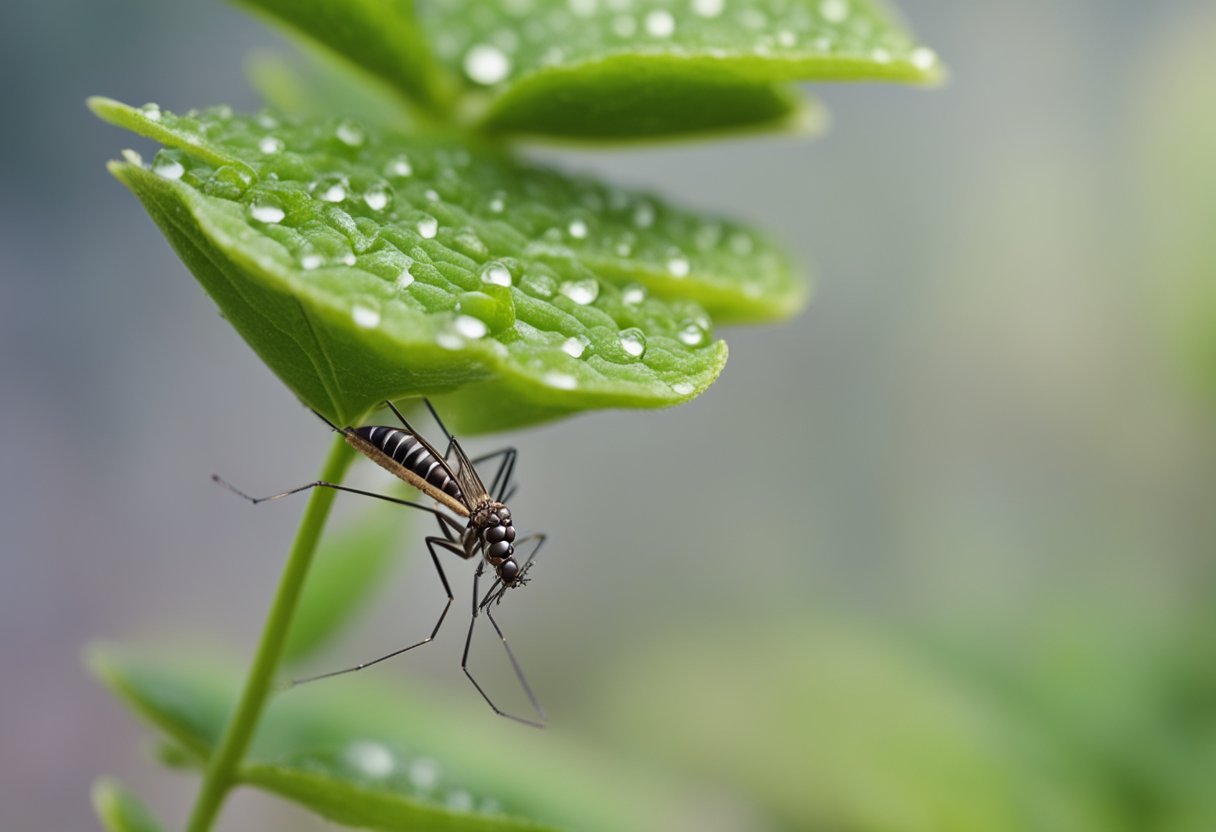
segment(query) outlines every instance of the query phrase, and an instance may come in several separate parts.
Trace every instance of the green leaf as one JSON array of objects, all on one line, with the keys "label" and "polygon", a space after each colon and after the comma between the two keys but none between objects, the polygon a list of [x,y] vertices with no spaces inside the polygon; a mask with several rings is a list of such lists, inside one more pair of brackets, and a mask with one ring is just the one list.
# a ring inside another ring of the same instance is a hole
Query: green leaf
[{"label": "green leaf", "polygon": [[153,817],[135,796],[114,780],[102,778],[95,783],[92,790],[92,801],[95,812],[107,832],[160,832],[163,828]]},{"label": "green leaf", "polygon": [[149,168],[129,158],[110,169],[135,192],[229,321],[305,403],[334,420],[349,423],[382,400],[449,391],[474,382],[491,382],[501,396],[487,420],[519,425],[538,412],[554,415],[602,407],[664,407],[691,399],[713,382],[726,360],[726,345],[712,340],[710,318],[696,300],[730,320],[791,315],[805,299],[805,286],[767,239],[736,224],[668,207],[654,198],[521,165],[490,152],[443,141],[376,132],[352,121],[288,121],[267,115],[238,117],[223,109],[179,117],[150,106],[140,110],[100,98],[90,104],[104,118],[170,145]]},{"label": "green leaf", "polygon": [[[1095,771],[1060,742],[1052,732],[951,677],[906,646],[851,624],[793,618],[761,626],[670,634],[631,653],[624,665],[607,669],[608,678],[647,679],[649,684],[608,692],[613,719],[604,729],[623,742],[635,738],[635,754],[658,754],[670,764],[729,780],[757,800],[782,829],[862,829],[874,832],[1022,832],[1102,832],[1119,828],[1117,807]],[[746,672],[722,673],[723,667],[746,668]]]},{"label": "green leaf", "polygon": [[[574,828],[594,831],[662,829],[659,821],[670,809],[666,794],[671,786],[660,778],[638,775],[566,747],[557,734],[522,730],[490,712],[470,687],[468,693],[471,712],[454,711],[440,703],[427,702],[396,685],[387,691],[366,678],[352,678],[340,684],[312,685],[282,693],[269,706],[249,754],[237,773],[240,782],[303,804],[342,824],[383,829],[458,829],[499,830]],[[197,659],[141,658],[96,646],[89,653],[89,664],[106,685],[170,738],[173,763],[202,765],[212,749],[237,689],[236,674]]]},{"label": "green leaf", "polygon": [[371,76],[350,64],[318,50],[290,58],[275,52],[255,51],[246,61],[246,73],[252,86],[270,107],[298,116],[313,117],[350,116],[385,129],[408,130],[417,126],[397,91],[375,76]]},{"label": "green leaf", "polygon": [[441,114],[450,106],[455,90],[454,81],[439,71],[430,55],[428,40],[415,24],[410,0],[235,0],[239,4],[285,26],[289,30],[324,46],[400,90],[426,112]]},{"label": "green leaf", "polygon": [[[879,80],[929,84],[940,80],[943,71],[934,52],[922,46],[875,0],[702,0],[674,6],[656,2],[633,3],[628,6],[593,0],[528,0],[498,4],[458,2],[389,3],[370,10],[370,2],[357,3],[347,14],[343,0],[241,0],[295,30],[304,33],[396,85],[439,114],[431,90],[447,90],[456,102],[447,115],[491,132],[523,132],[593,140],[643,138],[797,123],[798,99],[786,86],[789,82]],[[433,46],[433,57],[389,60],[385,56],[419,49],[420,42]]]},{"label": "green leaf", "polygon": [[347,528],[325,537],[316,554],[294,617],[284,652],[285,662],[298,661],[320,650],[362,606],[368,595],[384,581],[395,556],[400,554],[400,544],[407,511],[386,509],[366,512]]}]

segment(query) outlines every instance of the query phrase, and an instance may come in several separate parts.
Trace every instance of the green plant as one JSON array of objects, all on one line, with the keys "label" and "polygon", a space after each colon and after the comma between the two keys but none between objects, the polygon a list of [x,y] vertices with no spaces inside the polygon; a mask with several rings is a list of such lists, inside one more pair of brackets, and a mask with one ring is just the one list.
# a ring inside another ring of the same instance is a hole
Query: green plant
[{"label": "green plant", "polygon": [[[245,0],[245,5],[346,60],[346,69],[317,64],[303,71],[263,58],[254,77],[277,109],[241,116],[222,106],[177,116],[152,104],[137,109],[100,97],[89,102],[100,117],[164,145],[149,165],[131,150],[109,168],[136,195],[229,322],[300,400],[337,424],[357,424],[382,402],[432,395],[457,430],[476,433],[523,426],[603,407],[659,408],[687,401],[707,389],[724,366],[727,346],[713,337],[713,323],[765,322],[791,316],[806,302],[806,282],[766,236],[736,223],[674,207],[661,199],[521,162],[511,148],[522,137],[614,142],[812,126],[814,109],[791,85],[798,80],[887,80],[932,83],[941,72],[934,53],[916,43],[881,6],[869,0],[656,3],[622,12],[618,5],[550,0],[501,4]],[[662,802],[661,789],[567,749],[521,751],[533,776],[511,776],[482,755],[467,726],[429,710],[374,706],[377,694],[362,681],[266,706],[281,664],[313,653],[354,611],[388,557],[387,534],[358,530],[316,555],[334,493],[319,489],[310,497],[249,674],[238,692],[228,673],[96,648],[89,660],[100,677],[164,734],[163,760],[204,772],[189,829],[210,829],[228,791],[242,783],[297,801],[340,823],[383,829],[641,828]],[[110,830],[155,828],[134,797],[105,781],[96,788],[97,810]],[[354,452],[337,439],[319,478],[340,483]],[[544,770],[564,782],[561,799],[542,786]]]}]

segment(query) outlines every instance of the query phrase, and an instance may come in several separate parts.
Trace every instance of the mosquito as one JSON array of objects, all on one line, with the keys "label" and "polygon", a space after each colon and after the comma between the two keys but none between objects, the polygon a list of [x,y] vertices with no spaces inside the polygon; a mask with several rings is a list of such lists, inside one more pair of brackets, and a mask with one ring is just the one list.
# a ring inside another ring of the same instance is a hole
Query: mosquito
[{"label": "mosquito", "polygon": [[[212,479],[255,505],[320,487],[361,495],[428,512],[437,519],[441,534],[424,538],[447,600],[430,634],[419,641],[375,659],[347,668],[293,681],[294,685],[362,670],[431,642],[437,635],[455,598],[437,552],[442,549],[466,560],[480,558],[473,577],[472,612],[462,657],[462,670],[491,708],[499,715],[535,727],[543,727],[546,717],[492,611],[508,590],[526,585],[533,561],[547,536],[539,532],[518,538],[507,503],[515,493],[514,477],[517,449],[507,448],[470,460],[459,443],[446,428],[428,400],[422,400],[447,440],[447,450],[442,454],[413,428],[391,401],[384,402],[401,423],[401,427],[379,425],[340,428],[320,414],[316,414],[357,451],[436,502],[433,506],[318,480],[271,496],[254,498],[214,474]],[[482,612],[489,619],[506,652],[516,676],[537,718],[516,716],[499,708],[469,670],[469,655],[476,623]],[[489,488],[485,486],[475,467],[496,458],[500,458]],[[480,592],[480,583],[489,568],[495,577],[483,596]],[[515,553],[531,546],[525,559]]]}]

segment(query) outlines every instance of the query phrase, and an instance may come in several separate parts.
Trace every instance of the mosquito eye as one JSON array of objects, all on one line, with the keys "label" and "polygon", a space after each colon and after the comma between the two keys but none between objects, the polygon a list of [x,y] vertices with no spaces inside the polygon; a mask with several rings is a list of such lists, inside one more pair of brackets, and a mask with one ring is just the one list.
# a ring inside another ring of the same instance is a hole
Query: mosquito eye
[{"label": "mosquito eye", "polygon": [[497,527],[503,529],[505,538],[509,542],[513,542],[516,537],[516,532],[514,528],[510,526],[504,527]]},{"label": "mosquito eye", "polygon": [[493,560],[501,560],[509,556],[513,548],[506,541],[498,541],[490,546],[487,552],[487,557]]},{"label": "mosquito eye", "polygon": [[512,531],[501,525],[490,526],[485,532],[484,537],[487,543],[494,544],[506,538],[513,540],[514,535],[508,532]]},{"label": "mosquito eye", "polygon": [[487,523],[495,526],[499,525],[501,521],[499,514],[495,513],[491,513],[487,519]]}]

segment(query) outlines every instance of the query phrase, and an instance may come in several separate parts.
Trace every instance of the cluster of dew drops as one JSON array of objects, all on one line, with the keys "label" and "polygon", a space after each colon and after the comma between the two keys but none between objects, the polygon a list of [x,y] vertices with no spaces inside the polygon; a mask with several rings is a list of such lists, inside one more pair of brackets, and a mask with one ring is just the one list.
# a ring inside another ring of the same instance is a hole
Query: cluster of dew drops
[{"label": "cluster of dew drops", "polygon": [[[352,740],[342,751],[339,762],[352,775],[377,785],[385,785],[410,794],[415,798],[461,813],[473,812],[494,816],[504,815],[504,807],[493,797],[476,798],[471,792],[458,786],[444,784],[446,779],[441,763],[429,757],[409,755],[392,749],[378,741],[363,739]],[[323,772],[329,769],[328,761],[317,760],[317,769]],[[307,769],[310,763],[308,758],[295,761]]]},{"label": "cluster of dew drops", "polygon": [[[383,164],[384,179],[375,179],[355,189],[349,176],[335,173],[321,174],[310,181],[307,189],[311,199],[338,207],[356,202],[390,223],[402,216],[392,208],[395,198],[391,180],[405,180],[414,175],[414,165],[406,153],[396,153]],[[600,280],[590,275],[558,282],[549,272],[522,270],[513,258],[489,259],[480,269],[480,282],[487,287],[511,287],[518,279],[520,289],[534,297],[550,300],[560,295],[579,306],[593,305],[601,294]],[[481,318],[462,312],[458,305],[448,327],[437,335],[438,345],[455,351],[490,334],[488,324]],[[722,225],[711,223],[698,227],[693,238],[698,249],[708,251],[724,246],[738,257],[751,254],[755,243],[744,230],[725,231]],[[615,210],[625,209],[632,226],[640,233],[654,227],[658,214],[655,205],[645,197],[635,198],[620,190],[612,190],[609,197]],[[578,215],[561,228],[551,228],[542,235],[541,250],[550,244],[577,245],[591,238],[593,216]],[[413,258],[393,246],[368,255],[395,272],[394,283],[402,292],[414,283]],[[695,348],[707,344],[712,325],[705,313],[692,310],[678,325],[674,336],[684,347]],[[253,197],[246,207],[248,218],[262,225],[277,225],[287,220],[287,211],[273,192]],[[641,360],[647,351],[647,338],[640,328],[633,326],[619,330],[614,359]],[[272,132],[281,125],[274,116],[264,113],[256,117],[256,125],[264,132],[255,138],[258,151],[268,157],[283,153],[289,145]],[[309,249],[298,255],[302,270],[315,271],[330,262],[346,266],[364,265],[349,247],[333,258]],[[359,328],[372,329],[379,327],[383,318],[378,300],[366,298],[351,305],[352,322]],[[162,151],[151,165],[153,173],[170,180],[180,179],[187,173],[180,154]],[[421,240],[436,239],[441,222],[432,214],[413,211],[406,221]],[[366,134],[356,122],[342,119],[334,128],[334,139],[355,150],[366,142]],[[574,359],[586,359],[594,350],[593,341],[584,334],[567,336],[558,344],[562,353]],[[679,248],[669,247],[664,264],[667,275],[675,280],[687,277],[693,268],[689,259]],[[465,228],[452,238],[466,254],[487,256],[488,250],[470,229]],[[576,376],[552,369],[541,376],[545,384],[558,389],[574,389],[579,385]],[[638,307],[647,300],[647,290],[637,283],[626,285],[620,292],[620,300],[626,307]],[[499,190],[489,195],[483,210],[492,215],[505,213],[508,194]],[[615,255],[625,259],[634,253],[635,236],[626,230],[613,245]],[[140,109],[145,117],[158,122],[163,116],[158,106],[149,104]],[[677,395],[690,395],[695,387],[686,381],[670,385]],[[424,191],[424,199],[435,204],[443,201],[439,193],[430,187]],[[466,152],[456,150],[456,166],[470,164]],[[602,208],[600,195],[588,190],[591,207]],[[208,113],[230,120],[233,113],[226,107]],[[745,291],[758,294],[760,286],[746,286]],[[506,347],[495,340],[492,345],[505,352]]]},{"label": "cluster of dew drops", "polygon": [[[747,51],[758,56],[827,56],[886,64],[902,61],[925,73],[938,66],[938,57],[930,48],[915,46],[905,34],[879,26],[870,3],[863,0],[677,0],[673,3],[653,0],[567,0],[563,3],[540,0],[507,0],[497,5],[462,0],[436,6],[445,18],[434,47],[442,60],[459,67],[473,84],[496,86],[528,71],[578,60],[613,48],[644,49],[660,45],[724,57]],[[748,33],[747,47],[740,47],[740,32]]]}]

